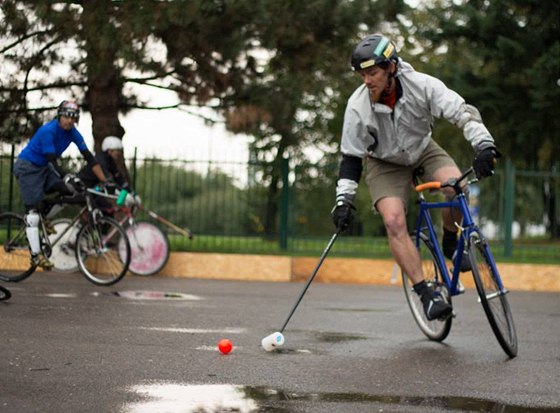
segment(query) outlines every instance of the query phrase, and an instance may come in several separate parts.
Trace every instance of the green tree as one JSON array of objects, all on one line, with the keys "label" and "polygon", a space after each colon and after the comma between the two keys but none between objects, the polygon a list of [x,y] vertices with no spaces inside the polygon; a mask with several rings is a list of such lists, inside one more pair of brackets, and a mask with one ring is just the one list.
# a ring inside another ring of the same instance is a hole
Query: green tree
[{"label": "green tree", "polygon": [[255,139],[251,149],[254,161],[266,162],[262,180],[268,187],[266,215],[264,219],[265,232],[270,235],[276,234],[282,159],[289,157],[294,164],[303,162],[306,148],[316,148],[327,153],[336,151],[341,129],[341,117],[345,102],[358,83],[350,71],[349,58],[362,30],[370,31],[388,16],[394,19],[397,12],[405,6],[399,1],[374,2],[370,1],[318,0],[304,2],[293,1],[263,1],[257,4],[257,12],[268,24],[259,26],[258,39],[266,54],[257,76],[253,77],[230,99],[226,99],[226,122],[231,131],[250,133]]},{"label": "green tree", "polygon": [[[250,61],[242,58],[243,49],[251,46],[239,36],[248,31],[246,22],[251,15],[247,1],[219,1],[193,0],[186,2],[83,0],[53,2],[45,0],[33,1],[4,0],[0,6],[0,17],[3,23],[0,27],[0,62],[2,69],[0,89],[0,129],[2,141],[18,141],[29,137],[43,119],[40,113],[56,108],[55,93],[76,98],[92,116],[95,146],[98,151],[102,140],[107,135],[123,136],[124,132],[118,116],[134,108],[151,108],[130,86],[139,85],[175,91],[180,98],[168,107],[211,104],[210,100],[231,92],[237,78],[247,71]],[[30,106],[31,99],[42,102],[37,106]]]},{"label": "green tree", "polygon": [[[560,155],[560,118],[557,114],[560,101],[560,3],[552,1],[522,0],[501,0],[497,1],[467,0],[459,1],[441,0],[435,2],[424,11],[415,15],[409,27],[414,30],[414,38],[420,51],[430,50],[430,58],[425,52],[417,59],[430,72],[435,74],[479,108],[486,123],[505,157],[510,158],[518,169],[558,170]],[[551,234],[554,238],[560,236],[555,203],[558,196],[554,189],[542,187]],[[464,160],[461,150],[467,148],[450,134],[443,136],[441,128],[436,134],[436,139],[446,140],[453,143],[455,152]]]},{"label": "green tree", "polygon": [[419,59],[429,71],[442,79],[480,109],[484,119],[504,154],[513,160],[518,168],[537,168],[549,170],[558,163],[560,152],[560,118],[556,115],[560,104],[560,88],[557,84],[560,74],[560,3],[551,1],[523,0],[503,0],[497,1],[469,0],[457,1],[439,0],[424,12],[416,14],[412,25],[422,53]]}]

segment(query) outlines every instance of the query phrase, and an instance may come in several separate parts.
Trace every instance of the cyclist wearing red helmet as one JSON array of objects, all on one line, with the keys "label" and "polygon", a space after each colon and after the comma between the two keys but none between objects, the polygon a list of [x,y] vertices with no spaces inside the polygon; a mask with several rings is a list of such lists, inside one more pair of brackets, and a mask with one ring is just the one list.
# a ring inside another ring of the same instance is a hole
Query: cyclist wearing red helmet
[{"label": "cyclist wearing red helmet", "polygon": [[[413,172],[422,170],[421,180],[446,181],[461,174],[453,159],[432,138],[431,133],[434,119],[443,117],[463,130],[465,138],[472,146],[476,154],[473,164],[477,178],[493,175],[494,158],[499,157],[493,138],[483,123],[479,111],[465,102],[461,96],[446,87],[443,82],[429,75],[417,72],[399,57],[395,46],[386,36],[375,34],[366,37],[354,49],[351,60],[352,69],[361,75],[363,83],[349,98],[345,112],[341,144],[342,157],[336,191],[336,204],[333,210],[333,222],[337,228],[346,229],[351,222],[355,208],[354,199],[362,171],[362,161],[366,159],[366,182],[369,188],[373,207],[382,217],[393,256],[402,269],[409,275],[415,290],[421,297],[428,320],[449,316],[453,309],[425,282],[419,255],[409,236],[405,216]],[[444,233],[443,238],[443,252],[450,260],[457,244],[457,223],[461,222],[460,211],[445,209],[442,215]],[[463,256],[461,271],[469,270],[468,258]]]},{"label": "cyclist wearing red helmet", "polygon": [[26,209],[25,221],[27,226],[27,234],[32,252],[32,263],[47,269],[52,268],[52,263],[40,253],[38,229],[42,207],[41,202],[44,198],[46,193],[56,191],[63,195],[72,194],[72,183],[65,179],[66,173],[57,162],[58,159],[71,143],[75,144],[88,163],[93,165],[95,173],[101,181],[105,182],[105,176],[91,153],[85,144],[84,139],[75,126],[79,119],[80,109],[76,101],[64,100],[57,108],[57,117],[40,127],[19,155],[14,165],[14,174],[18,181],[20,193]]}]

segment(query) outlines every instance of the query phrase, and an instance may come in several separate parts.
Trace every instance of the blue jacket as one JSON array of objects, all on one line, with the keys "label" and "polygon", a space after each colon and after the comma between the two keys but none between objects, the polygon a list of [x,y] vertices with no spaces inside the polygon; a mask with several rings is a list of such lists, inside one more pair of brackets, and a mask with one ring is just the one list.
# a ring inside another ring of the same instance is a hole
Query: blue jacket
[{"label": "blue jacket", "polygon": [[18,157],[27,160],[37,166],[46,166],[48,162],[46,154],[55,154],[58,158],[65,151],[72,142],[76,145],[81,152],[88,149],[83,137],[75,127],[67,131],[60,127],[57,119],[54,119],[40,127],[23,150],[22,150]]}]

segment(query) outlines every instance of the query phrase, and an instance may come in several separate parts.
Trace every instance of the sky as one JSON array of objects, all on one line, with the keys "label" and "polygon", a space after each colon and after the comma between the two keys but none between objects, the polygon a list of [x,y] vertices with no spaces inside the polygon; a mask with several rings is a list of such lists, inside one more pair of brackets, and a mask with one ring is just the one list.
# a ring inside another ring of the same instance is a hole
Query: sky
[{"label": "sky", "polygon": [[[205,124],[201,118],[175,109],[170,109],[161,111],[145,110],[135,110],[120,118],[121,123],[126,132],[123,138],[126,158],[132,157],[136,148],[138,157],[153,156],[166,159],[213,160],[234,161],[248,161],[248,146],[249,138],[244,135],[235,135],[227,131],[222,123],[211,126]],[[89,148],[93,151],[93,143],[91,117],[88,113],[84,113],[79,122],[78,129],[84,137]]]}]

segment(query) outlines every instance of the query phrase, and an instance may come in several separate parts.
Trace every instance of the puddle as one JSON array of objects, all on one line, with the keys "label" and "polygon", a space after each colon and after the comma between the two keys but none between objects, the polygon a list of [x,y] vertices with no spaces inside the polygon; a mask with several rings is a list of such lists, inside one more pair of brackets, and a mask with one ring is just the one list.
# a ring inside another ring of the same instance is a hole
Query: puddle
[{"label": "puddle", "polygon": [[77,294],[71,293],[66,294],[64,293],[48,293],[50,294],[45,294],[46,297],[55,298],[76,298],[77,296]]},{"label": "puddle", "polygon": [[233,334],[240,334],[246,332],[246,329],[240,328],[234,328],[212,329],[202,329],[188,328],[166,327],[139,327],[140,329],[153,331],[172,332],[178,333],[199,334],[205,334],[209,333],[216,334],[214,333]]},{"label": "puddle", "polygon": [[282,348],[278,348],[272,351],[276,352],[274,353],[283,354],[311,354],[313,353],[309,350],[305,349],[294,349]]},{"label": "puddle", "polygon": [[354,335],[341,333],[325,332],[317,332],[314,333],[318,340],[323,341],[329,343],[338,343],[348,341],[359,340],[363,340],[368,338],[360,335]]},{"label": "puddle", "polygon": [[324,308],[324,310],[328,311],[349,312],[369,312],[384,313],[388,313],[392,311],[391,309],[384,309],[364,308]]},{"label": "puddle", "polygon": [[109,295],[113,295],[119,297],[136,300],[203,300],[199,296],[181,293],[173,292],[149,291],[118,291],[109,293]]},{"label": "puddle", "polygon": [[[549,408],[526,407],[467,397],[432,397],[381,395],[373,395],[361,393],[294,392],[260,386],[245,386],[224,384],[200,385],[158,383],[134,386],[128,389],[130,393],[135,393],[140,400],[125,405],[120,411],[124,413],[163,412],[173,413],[228,412],[251,413],[262,412],[291,412],[289,403],[294,401],[305,402],[354,403],[376,403],[414,407],[446,409],[445,410],[511,413],[551,413],[559,409]],[[344,406],[340,406],[341,412]]]},{"label": "puddle", "polygon": [[170,384],[155,384],[153,385],[140,385],[132,387],[130,391],[140,396],[143,400],[124,406],[123,413],[141,413],[166,412],[171,413],[228,412],[250,413],[257,411],[258,406],[254,399],[245,396],[242,386],[220,385],[192,385]]}]

